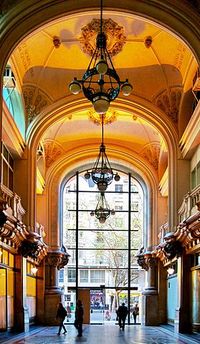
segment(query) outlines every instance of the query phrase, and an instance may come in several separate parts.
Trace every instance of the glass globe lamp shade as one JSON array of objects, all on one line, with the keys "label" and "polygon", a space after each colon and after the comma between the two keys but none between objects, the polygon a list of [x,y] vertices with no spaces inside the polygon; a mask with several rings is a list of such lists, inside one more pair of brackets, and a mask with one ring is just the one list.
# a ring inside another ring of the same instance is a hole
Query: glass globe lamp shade
[{"label": "glass globe lamp shade", "polygon": [[114,177],[114,180],[118,182],[120,179],[120,177],[118,173],[116,173]]},{"label": "glass globe lamp shade", "polygon": [[38,270],[36,267],[32,267],[31,269],[31,273],[36,274]]},{"label": "glass globe lamp shade", "polygon": [[167,270],[167,271],[169,275],[173,275],[175,271],[173,267],[169,267]]},{"label": "glass globe lamp shade", "polygon": [[103,96],[98,96],[94,98],[93,101],[94,110],[99,114],[105,114],[107,111],[109,107],[110,103],[109,104],[109,99],[107,97]]},{"label": "glass globe lamp shade", "polygon": [[124,96],[129,96],[133,88],[132,89],[132,85],[127,81],[129,80],[125,81],[121,88],[122,92]]},{"label": "glass globe lamp shade", "polygon": [[99,217],[99,222],[102,224],[104,224],[106,220],[105,216],[101,215],[101,217]]},{"label": "glass globe lamp shade", "polygon": [[108,70],[108,66],[105,60],[102,59],[97,63],[96,68],[97,72],[102,75],[106,74],[107,70]]},{"label": "glass globe lamp shade", "polygon": [[102,192],[103,192],[107,189],[107,185],[106,181],[102,180],[100,180],[97,184],[98,190]]},{"label": "glass globe lamp shade", "polygon": [[84,177],[86,180],[90,179],[90,173],[87,171],[84,175]]},{"label": "glass globe lamp shade", "polygon": [[69,84],[69,89],[71,93],[75,95],[78,94],[81,90],[81,86],[79,82],[75,79]]}]

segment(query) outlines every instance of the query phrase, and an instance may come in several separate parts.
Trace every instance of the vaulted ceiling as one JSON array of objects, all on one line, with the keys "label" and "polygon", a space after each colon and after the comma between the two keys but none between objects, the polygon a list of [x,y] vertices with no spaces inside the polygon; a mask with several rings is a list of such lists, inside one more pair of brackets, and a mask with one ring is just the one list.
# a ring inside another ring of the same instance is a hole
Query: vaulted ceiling
[{"label": "vaulted ceiling", "polygon": [[[190,49],[177,37],[168,30],[158,26],[140,17],[114,11],[106,11],[103,15],[104,21],[104,28],[108,37],[108,48],[112,56],[113,63],[119,75],[122,80],[129,79],[133,86],[133,90],[130,99],[146,108],[153,107],[163,114],[166,119],[170,121],[177,132],[180,118],[180,106],[183,102],[184,96],[191,92],[192,84],[197,67],[197,63]],[[89,63],[99,25],[99,13],[95,11],[60,18],[38,29],[22,41],[15,49],[10,57],[9,62],[12,67],[24,100],[28,125],[38,117],[41,111],[47,111],[51,106],[65,102],[67,103],[70,96],[68,85],[74,77],[81,78]],[[165,139],[154,125],[148,120],[135,114],[133,109],[129,111],[117,108],[113,102],[107,115],[107,124],[105,130],[106,143],[129,149],[145,159],[151,164],[160,180],[167,166],[167,149]],[[69,117],[64,116],[48,128],[43,134],[41,138],[45,148],[47,168],[63,154],[67,154],[71,148],[80,147],[87,144],[100,142],[100,132],[99,119],[89,104],[87,108],[71,112]],[[121,99],[125,98],[120,94]]]}]

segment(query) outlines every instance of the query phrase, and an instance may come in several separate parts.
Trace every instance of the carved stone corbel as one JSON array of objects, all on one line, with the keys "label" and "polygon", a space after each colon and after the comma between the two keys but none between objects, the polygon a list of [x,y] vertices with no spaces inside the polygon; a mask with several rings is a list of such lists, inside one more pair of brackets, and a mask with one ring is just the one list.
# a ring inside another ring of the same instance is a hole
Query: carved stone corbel
[{"label": "carved stone corbel", "polygon": [[180,241],[176,240],[177,239],[174,233],[175,232],[169,232],[171,233],[167,233],[164,238],[165,244],[164,242],[163,249],[164,253],[167,259],[171,260],[176,257],[180,257],[182,255],[183,251],[183,247]]},{"label": "carved stone corbel", "polygon": [[69,258],[70,255],[67,252],[65,247],[63,245],[61,249],[62,250],[53,251],[49,251],[47,257],[47,261],[48,265],[55,267],[59,270],[64,267],[64,266],[68,264]]},{"label": "carved stone corbel", "polygon": [[137,255],[137,261],[138,265],[142,267],[142,268],[147,271],[150,269],[148,268],[153,268],[157,263],[157,259],[152,251],[145,249],[144,251],[144,247],[142,247]]}]

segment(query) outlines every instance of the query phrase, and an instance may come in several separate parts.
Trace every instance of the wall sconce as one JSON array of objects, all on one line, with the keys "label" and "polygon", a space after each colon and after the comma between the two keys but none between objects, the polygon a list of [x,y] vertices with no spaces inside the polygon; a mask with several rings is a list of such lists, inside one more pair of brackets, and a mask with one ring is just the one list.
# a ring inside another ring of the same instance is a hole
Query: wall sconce
[{"label": "wall sconce", "polygon": [[172,267],[169,267],[167,270],[168,275],[173,275],[175,271],[176,270]]},{"label": "wall sconce", "polygon": [[37,273],[38,269],[39,268],[33,267],[31,269],[31,273],[35,275]]}]

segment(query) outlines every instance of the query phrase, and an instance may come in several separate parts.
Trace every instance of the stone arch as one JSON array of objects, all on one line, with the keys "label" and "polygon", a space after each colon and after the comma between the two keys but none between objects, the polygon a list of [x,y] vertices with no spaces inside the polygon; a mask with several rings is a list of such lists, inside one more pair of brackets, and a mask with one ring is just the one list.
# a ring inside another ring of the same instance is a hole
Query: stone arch
[{"label": "stone arch", "polygon": [[[46,184],[47,188],[46,200],[43,201],[46,202],[47,216],[46,215],[47,227],[50,230],[47,236],[49,239],[49,244],[58,248],[61,243],[60,232],[61,234],[60,225],[60,213],[62,205],[61,197],[64,185],[66,183],[66,179],[70,178],[79,169],[83,170],[89,168],[94,160],[88,161],[88,148],[83,151],[78,151],[69,157],[62,157],[49,168]],[[150,165],[148,166],[144,161],[140,160],[136,156],[132,156],[132,152],[126,151],[127,152],[118,151],[120,152],[115,152],[119,158],[119,162],[112,163],[113,168],[120,169],[126,173],[130,172],[141,183],[146,199],[145,209],[147,218],[144,239],[145,245],[149,246],[156,240],[157,218],[151,215],[154,213],[156,214],[158,205],[157,200],[158,193],[157,182],[154,172]],[[96,150],[92,147],[89,153],[93,153],[94,157],[96,154]],[[151,211],[146,205],[152,203],[152,207]],[[115,151],[114,147],[112,151]],[[55,210],[55,204],[57,205]],[[127,161],[125,162],[125,157]]]},{"label": "stone arch", "polygon": [[[178,136],[175,128],[165,114],[160,111],[150,103],[146,102],[145,106],[139,104],[139,100],[137,98],[137,102],[132,99],[129,100],[119,99],[115,102],[115,109],[122,109],[128,112],[133,113],[143,118],[152,123],[165,139],[169,154],[169,188],[170,192],[169,197],[170,210],[169,217],[169,225],[172,229],[176,224],[176,193],[175,193],[177,182],[176,178],[177,160],[178,153],[177,149],[178,145]],[[27,141],[30,151],[36,152],[36,151],[40,138],[47,128],[60,119],[63,115],[68,116],[73,112],[84,109],[90,106],[87,100],[79,99],[75,100],[70,96],[68,102],[65,100],[50,106],[47,110],[43,111],[32,123],[27,136]],[[31,174],[35,169],[35,162],[32,158],[32,153],[29,162],[29,170]],[[35,179],[32,175],[32,178],[29,178],[31,194],[34,194],[35,187],[34,183]],[[30,198],[30,204],[31,214],[35,214],[34,203],[33,198]],[[34,222],[33,217],[30,220],[33,225]],[[87,154],[88,156],[88,149]]]}]

